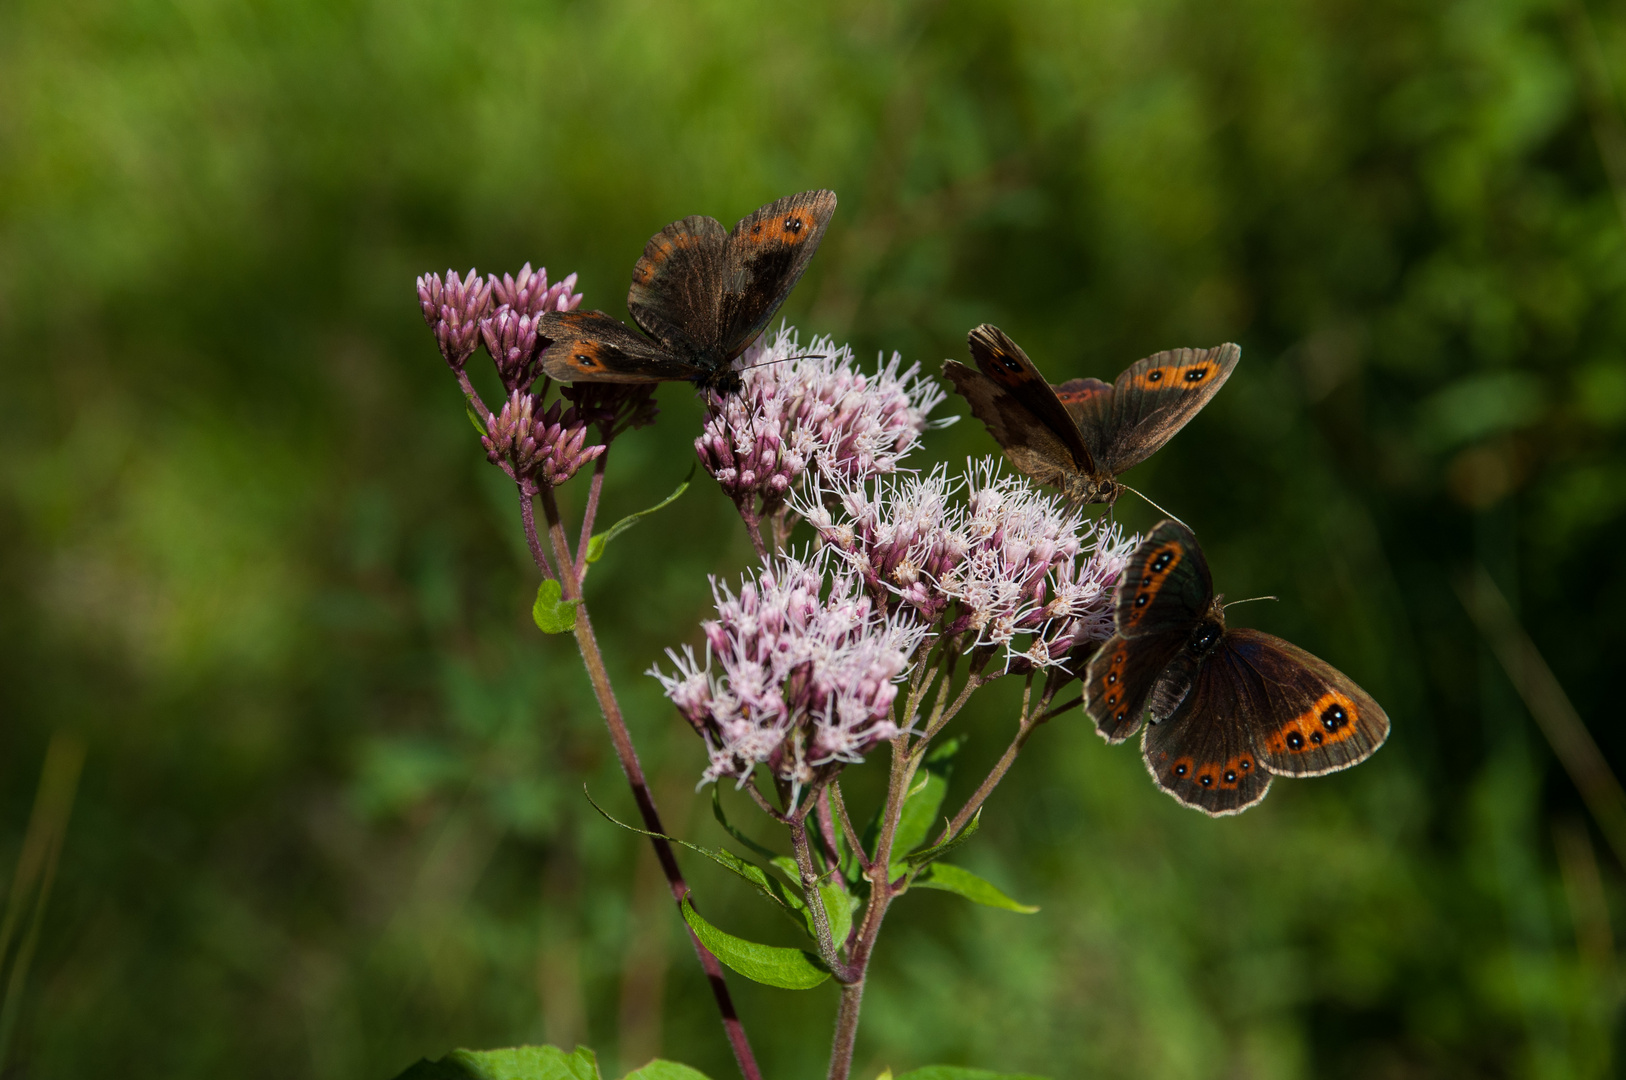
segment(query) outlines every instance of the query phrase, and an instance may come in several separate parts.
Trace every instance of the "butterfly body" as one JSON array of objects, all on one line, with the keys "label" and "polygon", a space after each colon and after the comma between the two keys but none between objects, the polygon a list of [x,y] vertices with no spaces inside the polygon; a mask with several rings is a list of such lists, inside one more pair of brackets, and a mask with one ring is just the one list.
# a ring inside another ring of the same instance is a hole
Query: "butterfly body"
[{"label": "butterfly body", "polygon": [[1056,487],[1073,503],[1111,503],[1124,489],[1115,476],[1150,456],[1186,424],[1221,387],[1238,362],[1241,351],[1232,343],[1208,350],[1174,349],[1137,361],[1111,384],[1092,378],[1077,379],[1051,386],[1019,346],[995,326],[984,323],[967,336],[976,368],[948,360],[943,370],[1016,467],[1039,482]]},{"label": "butterfly body", "polygon": [[634,268],[627,304],[640,333],[599,310],[545,313],[540,333],[548,342],[541,361],[545,374],[559,381],[639,382],[681,380],[724,395],[737,392],[744,383],[732,364],[762,332],[805,270],[835,209],[836,196],[830,191],[810,191],[787,197],[758,209],[730,230],[711,217],[695,215],[670,224],[651,238]]},{"label": "butterfly body", "polygon": [[1314,776],[1341,770],[1368,758],[1386,739],[1391,723],[1381,707],[1346,675],[1291,643],[1262,632],[1226,626],[1223,597],[1214,593],[1208,567],[1194,535],[1183,525],[1167,520],[1153,529],[1131,558],[1115,593],[1115,631],[1088,664],[1085,676],[1085,706],[1104,738],[1116,744],[1141,731],[1143,760],[1160,786],[1179,801],[1215,816],[1237,813],[1265,797],[1273,775]]}]

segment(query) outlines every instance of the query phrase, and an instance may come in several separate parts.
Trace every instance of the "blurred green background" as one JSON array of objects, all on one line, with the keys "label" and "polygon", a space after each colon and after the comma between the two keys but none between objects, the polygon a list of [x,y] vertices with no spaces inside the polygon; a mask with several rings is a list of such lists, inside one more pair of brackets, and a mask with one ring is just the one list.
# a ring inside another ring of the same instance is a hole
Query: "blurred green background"
[{"label": "blurred green background", "polygon": [[[0,882],[12,874],[52,733],[82,738],[86,764],[10,1047],[9,1076],[380,1078],[453,1047],[587,1041],[622,1068],[658,1052],[734,1076],[714,1011],[646,847],[591,814],[582,782],[618,813],[632,813],[570,640],[543,639],[527,617],[534,585],[504,480],[486,464],[412,295],[414,274],[447,268],[579,270],[588,305],[621,314],[630,267],[649,233],[689,212],[735,219],[783,193],[828,185],[842,200],[825,244],[784,313],[803,328],[936,366],[984,319],[1005,327],[1053,378],[1111,374],[1161,347],[1241,342],[1244,362],[1214,403],[1164,452],[1127,477],[1198,529],[1223,592],[1282,596],[1234,614],[1330,659],[1385,703],[1395,735],[1369,764],[1329,779],[1284,783],[1244,817],[1210,821],[1158,793],[1131,747],[1107,748],[1076,714],[1041,732],[993,803],[965,862],[1043,911],[1027,917],[914,894],[894,908],[870,984],[860,1075],[941,1060],[1067,1077],[1593,1077],[1614,1075],[1621,1048],[1621,867],[1452,587],[1457,573],[1487,567],[1612,762],[1626,762],[1618,698],[1626,577],[1617,570],[1626,493],[1626,131],[1613,83],[1626,79],[1626,12],[1618,3],[1508,0],[1090,0],[794,4],[396,0],[17,0],[0,7]],[[702,748],[642,673],[668,645],[697,640],[711,573],[738,574],[750,554],[730,505],[708,481],[613,547],[587,587],[614,676],[673,830],[714,845],[723,838],[694,789]],[[736,997],[773,1080],[823,1076],[834,989],[797,994],[735,982]],[[686,386],[664,387],[662,421],[617,444],[605,514],[618,517],[663,496],[687,470],[700,410]],[[703,906],[722,926],[788,944],[775,915],[688,859]],[[1009,738],[1014,687],[979,696],[960,785]],[[932,434],[917,464],[991,450],[979,423]],[[1142,528],[1156,515],[1129,497],[1118,516]]]}]

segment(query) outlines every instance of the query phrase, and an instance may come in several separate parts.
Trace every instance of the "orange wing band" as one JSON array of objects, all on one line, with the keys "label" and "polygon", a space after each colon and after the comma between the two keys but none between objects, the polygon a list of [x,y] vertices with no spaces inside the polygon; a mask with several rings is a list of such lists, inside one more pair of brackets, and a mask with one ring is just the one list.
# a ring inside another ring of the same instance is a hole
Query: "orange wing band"
[{"label": "orange wing band", "polygon": [[1328,691],[1308,709],[1268,736],[1266,740],[1266,749],[1272,754],[1284,756],[1304,752],[1340,742],[1354,736],[1359,712],[1355,703],[1346,696],[1335,691]]}]

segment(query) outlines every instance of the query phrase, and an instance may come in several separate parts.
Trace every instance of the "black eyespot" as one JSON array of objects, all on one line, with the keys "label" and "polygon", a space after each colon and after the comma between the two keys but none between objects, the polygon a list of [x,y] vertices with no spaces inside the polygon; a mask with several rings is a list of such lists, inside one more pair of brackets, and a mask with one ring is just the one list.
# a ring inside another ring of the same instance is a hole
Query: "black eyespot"
[{"label": "black eyespot", "polygon": [[1147,381],[1154,383],[1161,381],[1162,377],[1162,370],[1154,370],[1147,375]]},{"label": "black eyespot", "polygon": [[1211,787],[1214,781],[1212,774],[1204,774],[1199,777],[1200,784],[1205,787]]},{"label": "black eyespot", "polygon": [[1239,763],[1240,768],[1245,771],[1251,768],[1251,760],[1244,758]]},{"label": "black eyespot", "polygon": [[1120,722],[1124,720],[1126,713],[1124,710],[1120,710],[1115,716],[1115,720]]},{"label": "black eyespot", "polygon": [[1151,566],[1151,571],[1159,573],[1165,570],[1173,559],[1173,553],[1168,551],[1163,551],[1156,557]]},{"label": "black eyespot", "polygon": [[786,218],[784,224],[785,230],[794,233],[799,232],[803,227],[803,221],[798,217],[792,216]]},{"label": "black eyespot", "polygon": [[1125,654],[1120,653],[1115,656],[1114,663],[1121,665],[1125,659]]},{"label": "black eyespot", "polygon": [[1285,741],[1289,749],[1297,751],[1303,748],[1305,741],[1302,735],[1296,731],[1292,731],[1287,734]]},{"label": "black eyespot", "polygon": [[1188,773],[1188,767],[1184,762],[1176,765],[1174,772],[1176,776],[1183,777]]},{"label": "black eyespot", "polygon": [[1227,770],[1224,776],[1225,783],[1236,783],[1238,775],[1236,770]]},{"label": "black eyespot", "polygon": [[1335,703],[1323,711],[1321,715],[1322,725],[1330,732],[1335,732],[1348,723],[1348,716],[1344,708],[1340,705]]},{"label": "black eyespot", "polygon": [[1148,602],[1150,598],[1148,594],[1142,594],[1135,599],[1135,608],[1143,607]]},{"label": "black eyespot", "polygon": [[1118,695],[1112,695],[1107,698],[1107,704],[1111,706],[1116,704],[1118,700]]},{"label": "black eyespot", "polygon": [[1187,372],[1185,376],[1186,381],[1191,382],[1197,382],[1202,380],[1208,373],[1206,369],[1199,368]]},{"label": "black eyespot", "polygon": [[1322,733],[1318,731],[1315,731],[1311,733],[1310,739],[1314,744],[1319,745],[1323,743],[1323,737]]},{"label": "black eyespot", "polygon": [[1022,369],[1020,363],[1013,358],[1003,353],[998,353],[997,357],[1002,364],[1011,372],[1021,372]]},{"label": "black eyespot", "polygon": [[1107,680],[1108,685],[1117,683],[1118,677],[1116,671],[1109,672],[1106,682]]},{"label": "black eyespot", "polygon": [[1148,586],[1152,583],[1153,579],[1152,575],[1148,574],[1141,579],[1141,586],[1144,587]]},{"label": "black eyespot", "polygon": [[596,361],[593,357],[586,354],[575,354],[575,360],[583,366],[589,367],[596,366]]}]

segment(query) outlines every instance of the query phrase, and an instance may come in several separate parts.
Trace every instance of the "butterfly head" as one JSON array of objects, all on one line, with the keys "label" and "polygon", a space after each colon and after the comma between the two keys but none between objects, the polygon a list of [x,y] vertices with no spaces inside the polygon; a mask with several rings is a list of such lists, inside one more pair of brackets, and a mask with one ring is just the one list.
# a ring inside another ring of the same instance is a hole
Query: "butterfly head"
[{"label": "butterfly head", "polygon": [[1223,594],[1213,599],[1207,612],[1190,633],[1186,646],[1189,653],[1195,658],[1200,659],[1205,657],[1217,647],[1225,632]]},{"label": "butterfly head", "polygon": [[1084,473],[1072,473],[1065,476],[1062,482],[1062,492],[1065,499],[1075,505],[1106,503],[1110,505],[1115,502],[1125,489],[1123,485],[1114,480],[1095,477]]}]

